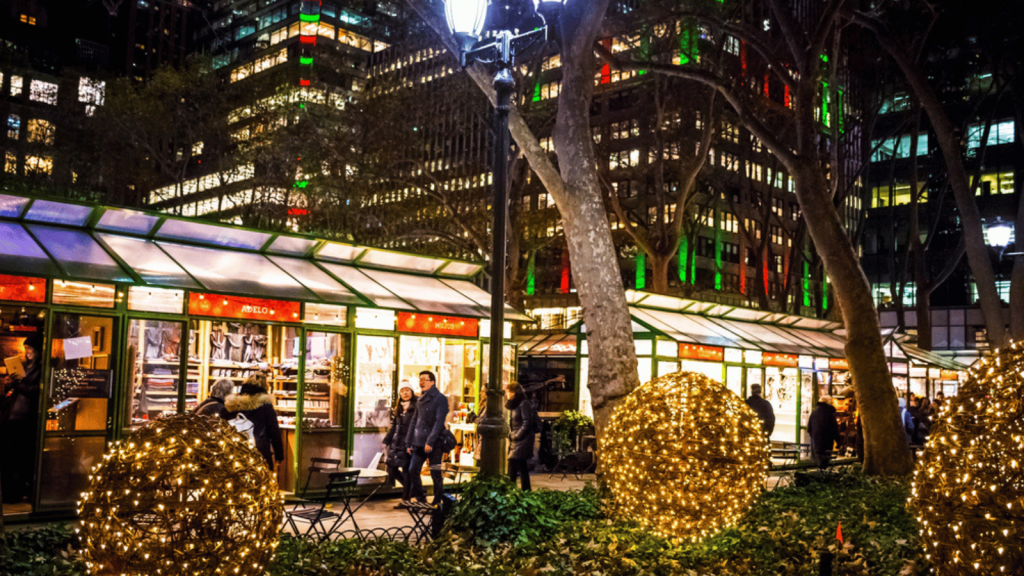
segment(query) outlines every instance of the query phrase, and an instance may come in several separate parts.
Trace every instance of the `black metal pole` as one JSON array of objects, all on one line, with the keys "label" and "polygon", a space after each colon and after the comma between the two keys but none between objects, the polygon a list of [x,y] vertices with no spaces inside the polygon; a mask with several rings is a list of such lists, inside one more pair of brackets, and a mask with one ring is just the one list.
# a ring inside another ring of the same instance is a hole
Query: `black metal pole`
[{"label": "black metal pole", "polygon": [[491,298],[489,368],[486,390],[487,405],[482,421],[478,423],[478,432],[481,436],[481,474],[485,476],[497,476],[503,474],[505,462],[503,447],[508,435],[508,427],[504,417],[503,372],[503,344],[507,215],[507,156],[510,145],[508,127],[509,113],[514,86],[514,80],[511,74],[511,31],[501,31],[496,40],[499,56],[499,69],[494,78],[494,86],[496,93],[495,122],[495,144],[493,154],[493,246],[491,262]]}]

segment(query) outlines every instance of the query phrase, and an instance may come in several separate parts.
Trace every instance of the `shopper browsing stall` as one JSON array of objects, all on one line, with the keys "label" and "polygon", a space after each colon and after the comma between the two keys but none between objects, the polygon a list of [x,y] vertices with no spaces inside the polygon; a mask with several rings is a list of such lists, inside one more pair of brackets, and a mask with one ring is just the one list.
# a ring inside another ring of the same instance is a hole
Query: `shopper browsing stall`
[{"label": "shopper browsing stall", "polygon": [[754,384],[750,386],[751,396],[746,400],[746,404],[759,416],[766,437],[770,437],[775,427],[775,417],[774,410],[770,402],[765,399],[761,396],[762,390],[760,384]]},{"label": "shopper browsing stall", "polygon": [[511,418],[510,429],[511,441],[508,459],[508,469],[511,480],[515,484],[517,477],[521,478],[521,486],[523,491],[529,491],[531,487],[528,465],[528,460],[533,456],[536,432],[539,428],[539,418],[532,404],[518,383],[510,382],[506,388],[506,400],[505,408],[510,411]]},{"label": "shopper browsing stall", "polygon": [[819,401],[809,418],[807,426],[811,441],[812,455],[819,468],[823,470],[827,468],[832,458],[832,450],[835,443],[840,440],[839,428],[836,413],[836,409],[832,404],[832,397],[824,396]]},{"label": "shopper browsing stall", "polygon": [[415,417],[417,400],[408,381],[402,380],[399,391],[399,399],[394,406],[390,429],[382,442],[387,450],[387,460],[388,482],[399,481],[403,487],[401,501],[395,508],[407,507],[410,503],[411,487],[408,475],[411,456],[407,451],[406,437]]},{"label": "shopper browsing stall", "polygon": [[267,392],[267,379],[265,374],[257,373],[247,378],[240,388],[239,394],[230,394],[225,400],[225,407],[229,412],[228,416],[233,419],[240,414],[252,422],[256,449],[262,454],[270,470],[275,470],[275,459],[278,464],[284,460],[284,450],[276,412],[273,406],[273,400]]},{"label": "shopper browsing stall", "polygon": [[445,421],[448,411],[448,400],[437,388],[435,374],[430,371],[422,371],[419,376],[421,395],[418,401],[415,416],[406,436],[407,451],[411,456],[409,471],[411,497],[425,503],[426,498],[420,475],[424,462],[429,460],[431,477],[434,487],[434,505],[440,504],[443,494],[443,478],[441,470],[443,452],[436,448],[441,433],[444,429]]},{"label": "shopper browsing stall", "polygon": [[210,396],[205,400],[194,410],[197,415],[218,417],[224,419],[228,419],[228,411],[225,407],[224,400],[233,390],[234,386],[234,381],[227,379],[220,379],[211,387]]}]

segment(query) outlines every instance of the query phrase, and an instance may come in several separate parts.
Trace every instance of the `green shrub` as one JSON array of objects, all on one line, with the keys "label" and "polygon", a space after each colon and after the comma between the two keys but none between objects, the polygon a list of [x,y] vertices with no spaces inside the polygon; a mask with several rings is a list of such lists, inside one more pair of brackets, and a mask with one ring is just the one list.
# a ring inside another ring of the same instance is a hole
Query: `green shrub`
[{"label": "green shrub", "polygon": [[77,547],[77,538],[69,526],[64,524],[55,524],[36,529],[7,531],[7,541],[9,552],[7,557],[0,556],[0,574],[16,574],[20,576],[84,576],[88,574],[84,561]]},{"label": "green shrub", "polygon": [[593,419],[578,411],[567,410],[562,413],[559,417],[552,425],[552,446],[557,455],[561,458],[571,453],[575,450],[575,441],[581,429],[590,428],[594,426]]}]

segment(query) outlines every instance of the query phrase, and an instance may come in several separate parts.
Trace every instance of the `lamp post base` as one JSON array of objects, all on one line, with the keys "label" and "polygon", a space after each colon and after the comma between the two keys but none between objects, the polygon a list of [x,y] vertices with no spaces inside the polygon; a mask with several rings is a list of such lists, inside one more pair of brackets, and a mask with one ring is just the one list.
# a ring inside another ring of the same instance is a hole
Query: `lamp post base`
[{"label": "lamp post base", "polygon": [[503,417],[486,416],[477,423],[477,432],[481,438],[481,459],[478,463],[480,470],[480,475],[484,477],[492,477],[499,476],[505,473],[506,459],[502,456],[507,453],[506,444],[509,432],[509,428]]}]

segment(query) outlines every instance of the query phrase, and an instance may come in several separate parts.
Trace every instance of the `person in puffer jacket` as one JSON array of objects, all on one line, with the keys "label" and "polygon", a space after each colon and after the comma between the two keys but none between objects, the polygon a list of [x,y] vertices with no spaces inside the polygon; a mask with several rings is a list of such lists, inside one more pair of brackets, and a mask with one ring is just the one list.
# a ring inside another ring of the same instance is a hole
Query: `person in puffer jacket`
[{"label": "person in puffer jacket", "polygon": [[284,451],[282,438],[272,397],[267,393],[267,379],[265,374],[259,372],[249,377],[241,386],[238,394],[228,395],[224,403],[230,421],[240,413],[253,423],[253,431],[256,449],[260,452],[272,472],[276,469],[275,460],[278,464],[284,460]]}]

